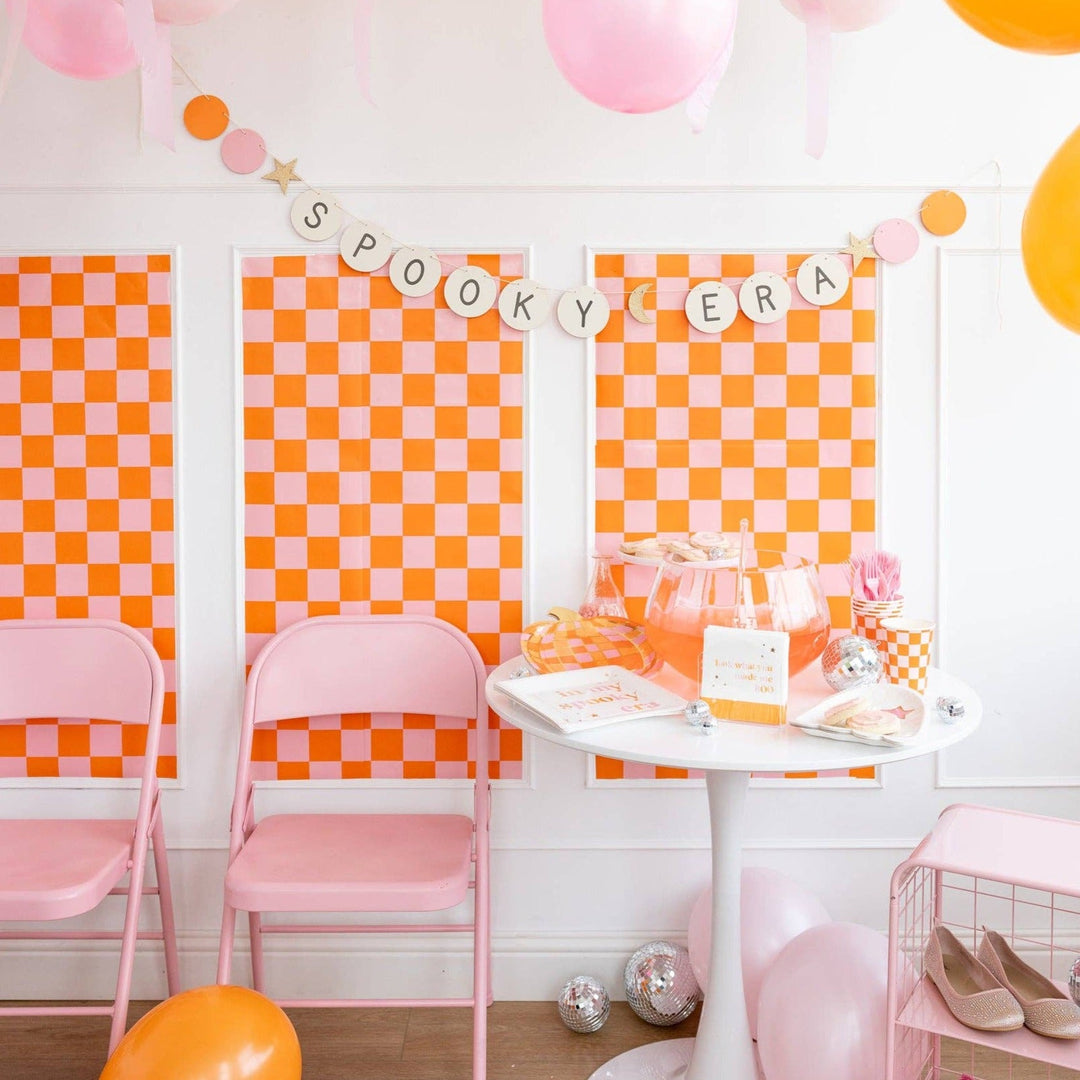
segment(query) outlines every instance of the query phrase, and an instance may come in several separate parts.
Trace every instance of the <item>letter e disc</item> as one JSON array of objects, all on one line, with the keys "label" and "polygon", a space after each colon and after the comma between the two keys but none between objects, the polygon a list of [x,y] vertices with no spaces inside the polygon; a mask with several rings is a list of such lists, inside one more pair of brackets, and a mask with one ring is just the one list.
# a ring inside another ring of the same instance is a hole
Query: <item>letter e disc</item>
[{"label": "letter e disc", "polygon": [[693,287],[687,295],[684,308],[688,320],[695,329],[706,334],[717,334],[731,326],[738,312],[739,304],[732,289],[719,281],[704,281]]},{"label": "letter e disc", "polygon": [[447,305],[453,312],[462,317],[471,318],[485,314],[494,306],[498,292],[497,281],[483,268],[467,264],[452,271],[445,280],[443,290]]},{"label": "letter e disc", "polygon": [[764,271],[753,274],[744,281],[739,291],[739,305],[748,318],[757,323],[770,324],[778,321],[786,316],[791,304],[791,290],[785,278],[771,272]]},{"label": "letter e disc", "polygon": [[353,270],[370,273],[376,271],[386,264],[392,253],[393,245],[391,237],[378,225],[363,221],[357,221],[345,228],[340,239],[340,252],[342,260]]},{"label": "letter e disc", "polygon": [[290,209],[290,218],[295,231],[304,239],[314,242],[322,241],[333,237],[341,227],[342,211],[333,197],[316,191],[305,191],[294,200]]},{"label": "letter e disc", "polygon": [[391,282],[397,290],[406,296],[417,297],[426,295],[434,291],[441,277],[441,265],[437,256],[430,249],[419,246],[407,246],[399,249],[390,260],[389,275]]}]

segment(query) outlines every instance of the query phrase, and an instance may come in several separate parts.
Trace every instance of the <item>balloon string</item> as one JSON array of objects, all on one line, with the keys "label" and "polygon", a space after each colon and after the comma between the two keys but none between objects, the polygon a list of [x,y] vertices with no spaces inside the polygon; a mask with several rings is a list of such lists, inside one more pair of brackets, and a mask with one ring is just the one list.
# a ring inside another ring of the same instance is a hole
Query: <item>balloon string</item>
[{"label": "balloon string", "polygon": [[[176,67],[198,93],[205,97],[211,96],[191,75],[174,54],[172,58]],[[999,249],[1000,244],[1001,182],[1001,166],[995,159],[980,167],[972,176],[992,165],[998,169],[997,189],[999,222]],[[793,269],[789,264],[784,273],[777,275],[788,281],[795,280],[799,268],[809,255],[794,256],[798,261]],[[667,289],[653,288],[648,291],[655,296],[686,296],[687,288]],[[721,275],[718,280],[730,287],[736,287],[744,283],[750,275],[734,278]],[[634,288],[623,291],[598,290],[608,297],[625,299],[634,293]],[[338,207],[344,216],[354,222],[367,223],[367,219],[360,217],[339,203]],[[442,269],[455,269],[459,263],[434,253]],[[535,282],[535,286],[540,292],[561,293],[566,289]],[[322,194],[321,189],[297,176],[295,181],[312,193]],[[492,278],[503,285],[519,280],[519,277],[492,274]],[[915,223],[923,207],[921,205],[915,213],[901,219]],[[226,129],[248,130],[235,123],[230,115]],[[415,246],[390,236],[391,241],[402,246]],[[277,160],[281,160],[270,149],[266,147],[267,152]],[[999,299],[1000,295],[1000,272],[999,268]]]}]

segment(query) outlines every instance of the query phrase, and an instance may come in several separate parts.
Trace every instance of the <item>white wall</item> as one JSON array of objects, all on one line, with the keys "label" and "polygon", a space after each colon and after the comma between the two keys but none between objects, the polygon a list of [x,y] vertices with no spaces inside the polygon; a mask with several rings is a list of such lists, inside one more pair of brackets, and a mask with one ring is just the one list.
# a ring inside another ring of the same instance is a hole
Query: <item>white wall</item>
[{"label": "white wall", "polygon": [[[557,285],[584,279],[586,245],[598,248],[833,249],[887,217],[910,214],[933,187],[962,185],[971,211],[966,229],[939,248],[928,241],[912,264],[884,270],[881,543],[904,554],[910,609],[944,617],[943,660],[985,695],[985,728],[963,749],[884,770],[882,787],[823,789],[794,784],[751,791],[748,861],[780,867],[818,890],[835,917],[885,927],[888,872],[944,805],[963,798],[1075,817],[1080,751],[1071,658],[1080,639],[1072,541],[1080,518],[1073,472],[1078,342],[1045,318],[1028,293],[1015,251],[1027,185],[1074,124],[1079,59],[1032,59],[993,47],[965,29],[938,0],[913,0],[883,27],[837,40],[830,148],[820,163],[802,155],[802,28],[773,0],[743,0],[735,57],[704,136],[692,137],[680,110],[635,119],[601,111],[577,96],[559,77],[542,44],[539,3],[398,0],[377,4],[373,82],[377,108],[360,101],[351,70],[346,0],[243,0],[224,18],[176,33],[177,57],[282,157],[300,156],[298,170],[404,237],[451,249],[528,248],[531,274]],[[177,153],[137,145],[135,79],[88,85],[59,78],[24,55],[0,114],[0,247],[8,251],[171,247],[177,251],[182,782],[165,795],[188,986],[212,979],[240,688],[235,511],[234,249],[295,246],[278,189],[225,173],[213,148],[179,134]],[[612,981],[630,949],[653,934],[683,935],[691,903],[707,878],[707,821],[702,787],[585,789],[586,760],[548,745],[532,746],[532,783],[498,790],[493,814],[496,996],[547,999],[566,975],[592,968]],[[578,595],[584,583],[586,347],[547,325],[532,340],[530,420],[545,449],[533,456],[531,615]],[[271,984],[282,993],[436,992],[451,980],[466,988],[464,956],[431,942],[409,952],[395,939],[283,945],[271,955]],[[88,944],[75,956],[30,944],[5,971],[0,996],[106,996],[115,954]],[[0,789],[0,814],[63,814],[86,791]],[[323,804],[370,808],[405,805],[401,791],[318,791]],[[88,796],[102,814],[121,806],[130,794],[103,789]],[[139,965],[137,994],[159,994],[155,962]],[[1006,185],[999,204],[989,160],[1002,163]]]}]

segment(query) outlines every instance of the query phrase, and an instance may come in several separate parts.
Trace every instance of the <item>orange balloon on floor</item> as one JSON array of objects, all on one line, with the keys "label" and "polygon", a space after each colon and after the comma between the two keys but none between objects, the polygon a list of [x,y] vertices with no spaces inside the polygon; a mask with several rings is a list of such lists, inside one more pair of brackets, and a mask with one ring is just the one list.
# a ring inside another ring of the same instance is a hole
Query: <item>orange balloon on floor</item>
[{"label": "orange balloon on floor", "polygon": [[1029,52],[1049,54],[1065,54],[1080,51],[1080,4],[1075,0],[947,0],[950,7],[966,22],[984,36],[1002,45]]},{"label": "orange balloon on floor", "polygon": [[1035,295],[1050,314],[1070,330],[1080,333],[1080,181],[1080,129],[1076,129],[1050,161],[1035,185],[1025,212],[1022,229],[1022,248],[1025,270]]},{"label": "orange balloon on floor", "polygon": [[139,1020],[120,1042],[103,1071],[99,1080],[301,1080],[301,1051],[295,1031],[285,1012],[267,998],[249,989],[232,986],[210,986],[181,993],[161,1003]]}]

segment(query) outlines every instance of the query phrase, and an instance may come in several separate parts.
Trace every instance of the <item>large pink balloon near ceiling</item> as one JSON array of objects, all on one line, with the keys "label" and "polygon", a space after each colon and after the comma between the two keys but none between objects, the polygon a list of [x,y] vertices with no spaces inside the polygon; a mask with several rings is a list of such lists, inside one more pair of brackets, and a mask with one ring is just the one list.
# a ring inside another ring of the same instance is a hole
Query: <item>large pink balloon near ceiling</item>
[{"label": "large pink balloon near ceiling", "polygon": [[729,45],[734,32],[737,0],[543,0],[543,24],[548,47],[560,71],[579,92],[598,105],[620,112],[645,113],[663,109],[685,100],[704,79],[718,58]]},{"label": "large pink balloon near ceiling", "polygon": [[106,79],[126,73],[136,66],[137,58],[129,39],[123,6],[113,0],[30,0],[23,35],[24,46],[43,64],[65,75],[85,79]]},{"label": "large pink balloon near ceiling", "polygon": [[220,14],[234,6],[237,0],[153,0],[153,8],[156,19],[160,22],[177,25],[188,25],[201,22]]}]

